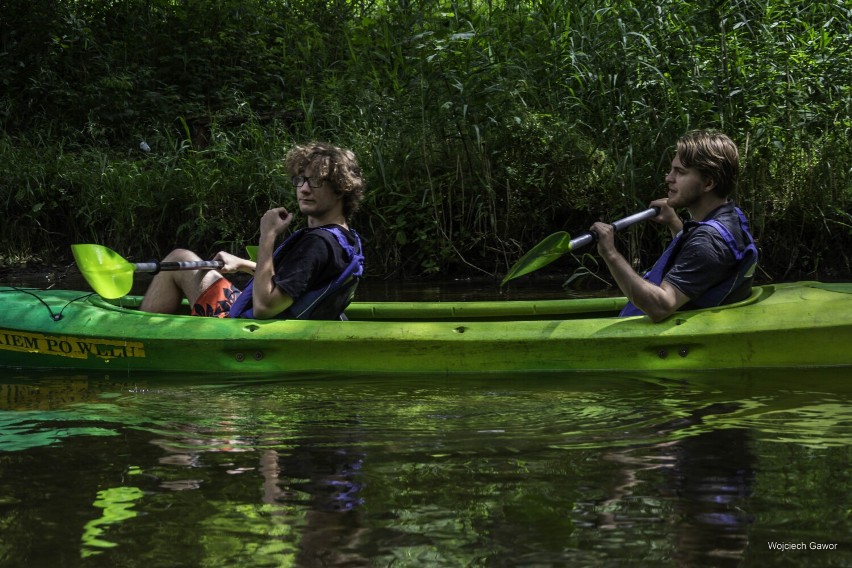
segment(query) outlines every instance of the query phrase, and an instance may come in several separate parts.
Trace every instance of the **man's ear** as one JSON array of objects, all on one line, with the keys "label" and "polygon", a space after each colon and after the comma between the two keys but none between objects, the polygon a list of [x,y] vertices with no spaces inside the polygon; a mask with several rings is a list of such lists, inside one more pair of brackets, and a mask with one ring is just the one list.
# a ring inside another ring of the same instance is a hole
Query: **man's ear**
[{"label": "man's ear", "polygon": [[704,186],[703,190],[706,192],[714,191],[713,190],[717,185],[716,180],[709,176],[703,176],[704,182]]}]

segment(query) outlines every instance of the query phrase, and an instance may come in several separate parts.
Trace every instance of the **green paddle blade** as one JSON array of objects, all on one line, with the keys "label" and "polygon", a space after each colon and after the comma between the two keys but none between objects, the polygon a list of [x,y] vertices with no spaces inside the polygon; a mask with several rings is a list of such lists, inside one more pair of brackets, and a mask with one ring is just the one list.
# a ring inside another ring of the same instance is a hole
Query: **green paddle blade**
[{"label": "green paddle blade", "polygon": [[[575,251],[596,241],[597,237],[592,231],[586,231],[572,240],[566,232],[555,233],[543,240],[521,258],[510,270],[501,283],[501,287],[511,280],[543,267],[552,262],[567,252]],[[655,206],[613,222],[612,226],[615,231],[620,231],[634,224],[654,217],[659,214],[660,208]]]},{"label": "green paddle blade", "polygon": [[571,250],[570,235],[563,231],[548,236],[525,254],[509,271],[502,281],[501,286],[505,285],[509,281],[539,269],[551,263],[563,255]]},{"label": "green paddle blade", "polygon": [[245,247],[250,260],[256,262],[257,258],[258,245],[249,245]]},{"label": "green paddle blade", "polygon": [[73,255],[81,273],[92,288],[102,297],[108,299],[114,299],[119,298],[129,293],[132,287],[135,266],[107,247],[91,244],[74,244],[72,248]]}]

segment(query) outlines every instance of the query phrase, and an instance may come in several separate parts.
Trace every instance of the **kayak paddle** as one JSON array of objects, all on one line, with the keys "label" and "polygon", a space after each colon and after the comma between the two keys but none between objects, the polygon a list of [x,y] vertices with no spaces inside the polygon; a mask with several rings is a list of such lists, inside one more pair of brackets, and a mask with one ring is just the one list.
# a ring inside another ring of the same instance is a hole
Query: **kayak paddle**
[{"label": "kayak paddle", "polygon": [[75,260],[81,273],[92,288],[102,297],[108,299],[116,299],[129,293],[132,287],[134,272],[156,273],[162,271],[167,271],[197,269],[221,269],[225,264],[221,261],[155,261],[140,263],[131,263],[123,258],[119,254],[104,246],[92,244],[74,244],[72,250]]},{"label": "kayak paddle", "polygon": [[[591,231],[587,231],[572,239],[566,231],[560,231],[547,237],[526,253],[508,272],[501,283],[501,287],[511,280],[539,269],[551,263],[563,255],[593,243],[597,240],[597,236]],[[616,232],[624,229],[636,223],[652,218],[659,214],[659,208],[653,207],[643,211],[613,222],[612,226]]]}]

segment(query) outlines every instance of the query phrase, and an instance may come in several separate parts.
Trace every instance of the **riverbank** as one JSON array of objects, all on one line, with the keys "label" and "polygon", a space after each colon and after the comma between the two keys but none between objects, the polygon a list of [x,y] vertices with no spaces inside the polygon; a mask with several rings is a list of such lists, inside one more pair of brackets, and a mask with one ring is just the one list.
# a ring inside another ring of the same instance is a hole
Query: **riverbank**
[{"label": "riverbank", "polygon": [[[69,244],[96,239],[129,258],[152,258],[180,245],[209,255],[222,248],[237,250],[257,240],[257,221],[272,204],[297,207],[281,158],[293,144],[322,139],[354,150],[368,183],[365,199],[351,222],[364,238],[371,277],[387,278],[499,276],[538,241],[559,229],[575,234],[598,220],[610,221],[638,211],[662,194],[675,139],[690,129],[717,128],[740,146],[740,179],[734,198],[746,214],[761,251],[761,267],[768,280],[835,278],[852,272],[852,142],[849,117],[852,72],[852,35],[849,12],[838,3],[816,2],[803,7],[785,0],[725,3],[711,10],[704,3],[686,0],[674,11],[667,3],[622,1],[571,4],[560,0],[495,5],[491,2],[421,3],[404,10],[377,3],[323,3],[253,0],[162,4],[155,17],[132,2],[94,3],[60,0],[39,6],[18,0],[4,12],[8,57],[1,58],[0,203],[5,203],[0,252],[33,251],[48,258],[67,254]],[[668,236],[647,226],[631,231],[624,248],[642,267],[658,256]]]}]

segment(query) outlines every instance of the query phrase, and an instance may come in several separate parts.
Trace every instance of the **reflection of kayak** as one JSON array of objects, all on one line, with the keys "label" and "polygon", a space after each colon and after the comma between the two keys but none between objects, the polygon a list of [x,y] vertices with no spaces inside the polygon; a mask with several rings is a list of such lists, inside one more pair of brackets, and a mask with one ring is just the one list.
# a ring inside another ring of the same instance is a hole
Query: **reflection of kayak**
[{"label": "reflection of kayak", "polygon": [[615,318],[624,298],[524,301],[354,303],[347,311],[348,321],[292,321],[223,319],[140,313],[138,296],[109,301],[77,291],[0,289],[0,366],[118,371],[138,370],[201,373],[269,374],[305,371],[383,373],[528,372],[537,371],[606,370],[628,371],[852,366],[852,283],[834,284],[802,282],[757,287],[750,300],[724,307],[678,313],[656,325],[644,317]]},{"label": "reflection of kayak", "polygon": [[0,383],[0,410],[16,410],[21,411],[58,409],[68,405],[99,400],[98,397],[101,393],[96,389],[91,388],[88,379],[84,376],[68,375],[60,378],[42,378],[36,381],[6,380]]}]

